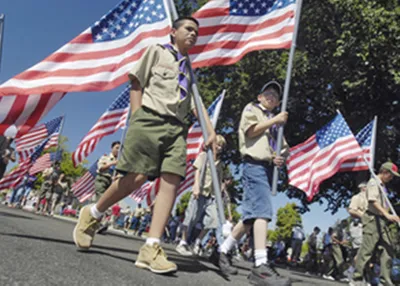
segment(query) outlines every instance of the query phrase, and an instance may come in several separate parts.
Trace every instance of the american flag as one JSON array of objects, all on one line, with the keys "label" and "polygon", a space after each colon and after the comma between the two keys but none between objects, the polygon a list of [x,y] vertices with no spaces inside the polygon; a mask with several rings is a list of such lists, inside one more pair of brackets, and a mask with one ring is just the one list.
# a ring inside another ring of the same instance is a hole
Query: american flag
[{"label": "american flag", "polygon": [[32,153],[31,157],[26,160],[22,162],[20,162],[19,166],[12,171],[0,180],[0,190],[13,188],[19,184],[22,180],[24,176],[36,161],[39,157],[43,151],[45,146],[48,142],[49,138],[48,138],[35,148],[35,151]]},{"label": "american flag", "polygon": [[130,98],[130,86],[128,86],[113,102],[110,106],[90,130],[88,134],[82,139],[77,148],[72,155],[72,160],[75,167],[85,159],[89,154],[93,152],[97,145],[103,137],[114,133],[120,128],[124,128],[128,117]]},{"label": "american flag", "polygon": [[357,157],[361,155],[362,151],[358,143],[342,115],[338,114],[335,118],[303,143],[291,148],[289,157],[287,161],[287,165],[289,180],[289,184],[303,190],[306,194],[309,201],[311,201],[314,195],[318,192],[320,183],[334,175],[339,170],[342,163],[349,159]]},{"label": "american flag", "polygon": [[[346,172],[355,171],[368,170],[369,168],[368,163],[371,164],[372,157],[372,153],[375,146],[372,146],[373,142],[372,138],[373,138],[375,132],[374,128],[375,124],[375,119],[362,128],[355,137],[361,148],[363,152],[363,156],[355,157],[348,160],[343,163],[340,167],[339,172]],[[365,161],[364,156],[367,159],[368,165]]]},{"label": "american flag", "polygon": [[215,65],[228,65],[233,64],[240,60],[245,54],[255,50],[289,48],[292,40],[295,22],[295,14],[297,6],[294,0],[211,0],[192,15],[199,21],[199,36],[196,45],[189,51],[192,64],[194,68]]},{"label": "american flag", "polygon": [[19,157],[19,162],[24,161],[34,152],[35,148],[43,142],[46,138],[50,136],[48,142],[44,148],[46,150],[50,148],[58,145],[58,138],[60,133],[61,125],[64,117],[61,116],[47,122],[39,125],[35,127],[26,134],[21,137],[16,139],[16,151]]},{"label": "american flag", "polygon": [[83,176],[72,185],[71,189],[75,197],[82,203],[89,199],[90,198],[95,194],[95,183],[94,185],[96,174],[97,176],[97,165],[98,161],[96,161]]},{"label": "american flag", "polygon": [[[194,181],[195,170],[193,166],[193,162],[201,151],[204,141],[201,131],[200,124],[196,121],[189,130],[187,140],[187,155],[186,160],[187,164],[186,169],[186,175],[185,179],[181,182],[178,188],[177,195],[178,196],[182,193],[188,189],[193,185]],[[138,202],[140,202],[147,197],[147,204],[150,205],[152,204],[159,190],[159,184],[160,179],[158,177],[155,181],[151,182],[147,182],[140,188],[132,193],[130,196],[132,198]],[[212,103],[208,109],[208,113],[214,127],[216,126],[219,115],[222,105],[225,93],[225,89],[222,94]]]},{"label": "american flag", "polygon": [[62,160],[62,152],[63,151],[59,150],[51,153],[47,153],[43,155],[38,159],[37,160],[30,169],[29,171],[29,175],[34,175],[40,172],[41,172],[47,168],[51,167],[53,162]]},{"label": "american flag", "polygon": [[169,42],[170,25],[171,21],[169,14],[166,9],[167,5],[166,0],[124,0],[81,34],[39,63],[9,80],[0,86],[0,134],[4,134],[5,130],[12,125],[16,125],[19,129],[19,134],[24,134],[38,122],[67,92],[98,91],[110,90],[127,81],[127,74],[149,45],[156,44],[164,44]]}]

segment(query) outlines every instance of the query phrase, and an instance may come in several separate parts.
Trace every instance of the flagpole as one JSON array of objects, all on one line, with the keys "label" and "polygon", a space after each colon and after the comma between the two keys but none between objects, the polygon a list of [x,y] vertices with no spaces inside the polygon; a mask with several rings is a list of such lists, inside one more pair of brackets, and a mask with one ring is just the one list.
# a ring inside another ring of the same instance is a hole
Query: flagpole
[{"label": "flagpole", "polygon": [[371,158],[370,165],[373,170],[374,167],[375,160],[376,144],[377,126],[377,121],[378,119],[376,115],[374,118],[374,122],[372,131],[371,148]]},{"label": "flagpole", "polygon": [[[200,178],[200,188],[202,188],[204,184],[205,179],[206,167],[208,163],[208,159],[207,157],[201,169]],[[213,127],[215,130],[218,121],[220,111],[219,109],[217,114],[217,109],[215,114],[218,115],[218,116],[213,117],[212,122]],[[223,102],[226,91],[225,89],[224,89],[221,95],[221,107]]]},{"label": "flagpole", "polygon": [[[281,112],[285,112],[287,109],[287,104],[288,100],[292,69],[295,51],[296,47],[296,43],[299,26],[301,15],[302,0],[297,0],[298,4],[296,9],[295,24],[292,42],[291,45],[289,58],[284,89],[284,93],[282,101]],[[277,146],[276,151],[276,155],[279,156],[281,152],[282,146],[284,126],[280,125],[278,131]],[[275,165],[273,173],[272,190],[272,195],[277,195],[277,188],[279,173],[279,169]]]},{"label": "flagpole", "polygon": [[[206,122],[199,93],[196,82],[196,78],[192,68],[189,55],[187,58],[187,62],[186,62],[192,82],[191,87],[193,93],[195,105],[197,112],[198,120],[203,134],[204,142],[207,142],[208,138],[208,134],[206,128]],[[217,174],[214,157],[210,147],[207,151],[207,157],[210,163],[210,167],[213,187],[215,195],[217,206],[217,210],[220,224],[222,230],[222,225],[225,224],[225,218],[222,200],[222,196]],[[167,0],[168,6],[167,6],[172,14],[173,21],[174,20],[178,19],[178,15],[174,5],[173,0]],[[222,243],[223,239],[222,234],[218,236],[218,243]]]},{"label": "flagpole", "polygon": [[[120,148],[118,152],[117,158],[117,162],[119,160],[122,153],[123,147],[124,147],[123,143],[125,139],[129,123],[129,121],[131,113],[130,105],[129,104],[127,118],[126,117],[125,127],[121,135],[120,142]],[[115,168],[113,172],[113,177],[115,177],[117,171]]]},{"label": "flagpole", "polygon": [[2,51],[4,35],[5,16],[4,14],[0,14],[0,71],[1,69],[2,55]]}]

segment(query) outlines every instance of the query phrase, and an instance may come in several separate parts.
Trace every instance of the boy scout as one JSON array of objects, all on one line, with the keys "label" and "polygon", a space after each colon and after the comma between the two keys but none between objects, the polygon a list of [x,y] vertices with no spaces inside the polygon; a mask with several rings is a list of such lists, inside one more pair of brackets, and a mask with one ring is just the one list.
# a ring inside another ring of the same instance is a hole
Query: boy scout
[{"label": "boy scout", "polygon": [[[203,166],[206,162],[207,153],[202,151],[196,159],[193,165],[196,170],[194,184],[192,190],[192,195],[185,213],[185,218],[182,225],[182,238],[176,248],[177,252],[185,256],[190,256],[193,254],[189,247],[187,242],[188,238],[188,234],[190,234],[193,228],[199,221],[202,222],[203,228],[195,241],[194,253],[198,255],[200,253],[202,240],[209,230],[218,228],[218,217],[213,186],[212,185],[211,170],[208,163],[207,166],[204,178],[204,182],[202,182],[201,173]],[[221,185],[223,176],[224,164],[220,159],[220,155],[223,149],[226,145],[226,140],[222,135],[218,134],[217,137],[217,159],[215,163],[219,181],[219,185]]]},{"label": "boy scout", "polygon": [[120,147],[120,141],[114,141],[111,146],[111,153],[108,155],[103,155],[99,160],[97,166],[97,174],[95,180],[95,194],[93,197],[93,201],[96,202],[104,192],[108,189],[112,182],[114,170],[117,163],[118,154]]},{"label": "boy scout", "polygon": [[391,280],[390,276],[391,272],[391,260],[394,252],[388,228],[388,224],[391,222],[400,222],[400,218],[398,216],[389,214],[389,207],[385,200],[383,195],[380,190],[379,185],[385,188],[385,184],[389,183],[393,178],[395,176],[399,177],[398,169],[396,165],[390,162],[385,162],[380,168],[377,179],[371,178],[367,185],[367,192],[368,208],[362,218],[363,230],[363,241],[358,253],[356,261],[356,271],[353,276],[352,285],[356,285],[356,281],[362,280],[363,271],[366,265],[372,257],[374,250],[378,249],[380,251],[381,281],[384,285],[394,285]]},{"label": "boy scout", "polygon": [[[130,100],[132,113],[129,126],[124,144],[124,148],[117,166],[117,170],[126,176],[114,182],[95,205],[89,206],[83,208],[73,234],[75,244],[78,248],[87,249],[91,246],[98,223],[105,211],[111,206],[128,195],[134,190],[138,188],[148,179],[160,177],[160,189],[156,201],[148,237],[145,244],[140,250],[135,265],[140,268],[144,268],[156,273],[169,273],[177,270],[177,265],[169,261],[159,243],[173,206],[175,200],[177,188],[181,180],[185,176],[186,162],[186,145],[187,127],[184,123],[184,119],[191,109],[197,117],[193,97],[189,90],[191,80],[185,64],[188,51],[196,42],[198,34],[198,22],[194,18],[186,17],[174,21],[171,31],[171,44],[150,46],[135,65],[129,74],[131,82],[131,91]],[[215,147],[215,140],[216,136],[209,118],[203,105],[201,110],[205,115],[209,137],[205,145]]]},{"label": "boy scout", "polygon": [[351,200],[348,210],[349,214],[354,218],[356,218],[361,219],[368,207],[368,202],[366,196],[367,185],[364,181],[358,185],[360,192],[352,197]]},{"label": "boy scout", "polygon": [[[247,231],[253,226],[254,233],[255,259],[255,265],[248,277],[250,284],[263,285],[291,285],[290,280],[277,275],[276,271],[267,263],[266,240],[268,223],[272,218],[273,213],[271,195],[271,184],[274,165],[280,166],[284,165],[284,157],[275,154],[277,131],[277,126],[286,123],[288,116],[287,112],[282,112],[275,116],[271,112],[279,106],[282,87],[276,82],[272,81],[264,85],[257,97],[258,101],[250,103],[245,107],[241,117],[239,129],[239,147],[244,162],[242,180],[244,191],[242,203],[242,219],[236,226],[221,246],[221,251],[218,264],[221,270],[225,275],[238,273],[230,264],[227,254]],[[284,142],[283,154],[288,155],[288,145]]]}]

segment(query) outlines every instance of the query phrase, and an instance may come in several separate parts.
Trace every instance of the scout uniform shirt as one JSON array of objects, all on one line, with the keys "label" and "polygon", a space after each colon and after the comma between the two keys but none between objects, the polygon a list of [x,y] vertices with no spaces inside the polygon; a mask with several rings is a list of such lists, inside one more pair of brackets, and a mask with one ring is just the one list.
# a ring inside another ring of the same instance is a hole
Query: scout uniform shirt
[{"label": "scout uniform shirt", "polygon": [[[156,112],[161,115],[173,116],[183,123],[185,118],[189,112],[195,108],[194,101],[192,94],[188,91],[185,97],[181,99],[181,91],[179,85],[179,66],[180,62],[177,59],[177,50],[171,51],[165,47],[160,45],[154,45],[149,47],[130,72],[129,77],[132,81],[135,77],[139,82],[141,87],[144,89],[142,97],[142,106],[146,107]],[[189,77],[188,81],[190,87],[191,82]],[[187,71],[187,78],[189,74]]]},{"label": "scout uniform shirt", "polygon": [[145,213],[145,212],[144,208],[136,208],[134,213],[134,217],[139,218],[141,218]]},{"label": "scout uniform shirt", "polygon": [[110,155],[104,155],[100,158],[98,163],[97,166],[97,174],[100,175],[107,177],[112,178],[113,172],[115,168],[114,167],[116,166],[111,166],[111,167],[105,170],[101,171],[100,170],[101,167],[106,165],[116,160],[116,159],[112,153],[108,154]]},{"label": "scout uniform shirt", "polygon": [[[274,115],[258,103],[248,103],[244,109],[241,119],[239,129],[239,146],[242,157],[248,156],[255,160],[262,161],[272,162],[275,155],[276,139],[276,135],[271,134],[271,128],[267,130],[262,134],[253,138],[249,138],[246,133],[250,127],[264,121],[271,119]],[[285,139],[284,141],[281,154],[286,157],[289,153],[289,147]]]},{"label": "scout uniform shirt", "polygon": [[[208,197],[211,195],[214,195],[214,191],[212,181],[211,170],[208,164],[207,164],[204,181],[204,185],[200,186],[201,191],[201,195]],[[201,152],[193,164],[194,167],[201,172],[202,167],[206,161],[207,155],[205,152]],[[220,160],[216,160],[215,163],[217,171],[218,179],[220,180],[219,183],[220,185],[222,180],[223,172],[223,164]]]},{"label": "scout uniform shirt", "polygon": [[361,212],[363,214],[364,214],[368,207],[368,201],[366,195],[366,191],[361,191],[361,192],[351,198],[351,203],[350,201],[349,209]]},{"label": "scout uniform shirt", "polygon": [[381,216],[381,215],[378,210],[376,210],[374,206],[371,204],[375,201],[376,201],[387,210],[389,210],[389,206],[386,203],[383,196],[380,191],[379,184],[381,184],[381,182],[373,178],[372,178],[368,181],[367,185],[367,189],[366,194],[367,192],[368,206],[368,211],[375,215]]}]

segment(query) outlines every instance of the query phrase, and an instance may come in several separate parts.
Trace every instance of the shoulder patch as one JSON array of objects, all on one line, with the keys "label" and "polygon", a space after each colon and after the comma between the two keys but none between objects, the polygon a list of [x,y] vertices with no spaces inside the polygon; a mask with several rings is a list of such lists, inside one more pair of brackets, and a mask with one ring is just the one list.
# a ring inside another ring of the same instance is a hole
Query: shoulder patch
[{"label": "shoulder patch", "polygon": [[250,104],[245,107],[245,111],[249,111],[248,112],[253,110],[253,106],[254,105]]}]

